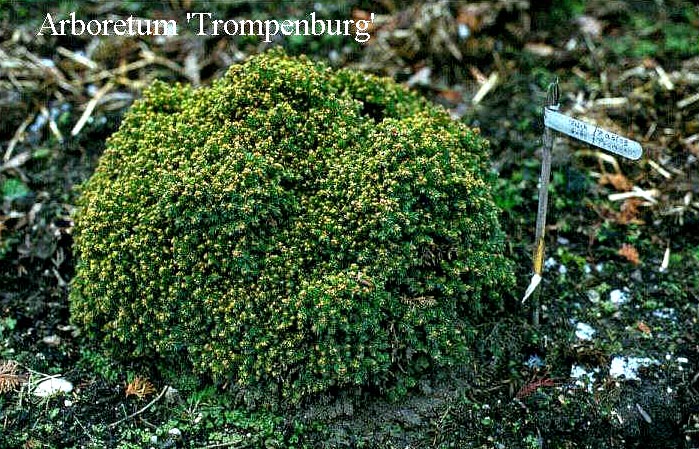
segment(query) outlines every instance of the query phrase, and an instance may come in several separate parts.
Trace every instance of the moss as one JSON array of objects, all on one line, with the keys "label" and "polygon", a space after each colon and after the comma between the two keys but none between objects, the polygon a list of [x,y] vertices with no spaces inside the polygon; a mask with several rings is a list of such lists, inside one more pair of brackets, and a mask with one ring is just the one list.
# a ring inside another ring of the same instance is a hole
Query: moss
[{"label": "moss", "polygon": [[491,196],[485,142],[476,132],[451,120],[446,112],[388,80],[346,70],[334,72],[324,65],[272,51],[230,68],[226,76],[205,89],[155,83],[126,115],[119,131],[110,138],[96,173],[82,188],[75,228],[75,247],[79,259],[70,297],[73,320],[110,354],[123,360],[147,356],[162,368],[240,384],[294,403],[312,394],[346,386],[384,387],[406,383],[422,369],[464,361],[474,324],[485,312],[499,306],[502,292],[514,283],[510,265],[503,255],[503,237]]}]

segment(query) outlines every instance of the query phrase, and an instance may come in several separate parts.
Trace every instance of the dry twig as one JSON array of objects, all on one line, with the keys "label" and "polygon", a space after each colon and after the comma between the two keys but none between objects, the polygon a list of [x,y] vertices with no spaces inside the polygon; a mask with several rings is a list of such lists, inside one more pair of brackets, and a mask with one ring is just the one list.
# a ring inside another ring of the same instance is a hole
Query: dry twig
[{"label": "dry twig", "polygon": [[113,423],[108,425],[108,428],[112,428],[123,422],[124,422],[144,412],[152,406],[159,400],[164,396],[170,387],[166,385],[158,396],[145,406],[137,411]]}]

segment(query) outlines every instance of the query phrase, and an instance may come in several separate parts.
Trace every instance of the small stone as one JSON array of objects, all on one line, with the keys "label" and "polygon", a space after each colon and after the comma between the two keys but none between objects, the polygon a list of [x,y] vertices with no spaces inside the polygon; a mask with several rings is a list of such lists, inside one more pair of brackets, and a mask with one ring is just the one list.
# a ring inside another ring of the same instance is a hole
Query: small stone
[{"label": "small stone", "polygon": [[420,381],[419,386],[420,392],[424,395],[431,395],[433,391],[432,387],[430,385],[429,381]]},{"label": "small stone", "polygon": [[65,379],[59,378],[50,378],[43,381],[37,385],[33,391],[33,394],[38,397],[49,397],[59,393],[70,393],[73,389],[73,384]]},{"label": "small stone", "polygon": [[643,277],[641,271],[637,269],[632,272],[630,276],[632,280],[633,280],[638,283],[642,283],[643,281]]},{"label": "small stone", "polygon": [[545,364],[541,358],[538,355],[534,354],[535,355],[531,355],[525,363],[525,367],[526,366],[531,369],[538,369],[542,368],[546,365]]},{"label": "small stone", "polygon": [[668,308],[666,307],[661,309],[655,310],[652,313],[653,316],[658,318],[665,319],[674,319],[675,317],[675,310],[672,308]]},{"label": "small stone", "polygon": [[53,347],[60,345],[62,340],[59,336],[55,335],[51,335],[44,337],[42,340],[43,343]]},{"label": "small stone", "polygon": [[80,335],[80,331],[76,326],[72,325],[58,325],[57,328],[59,331],[68,333],[68,331],[73,338],[77,337]]},{"label": "small stone", "polygon": [[599,369],[589,370],[582,366],[578,365],[573,365],[571,369],[570,378],[576,379],[575,384],[576,386],[584,388],[589,392],[592,393],[593,389],[593,385],[595,381],[595,375],[599,373]]},{"label": "small stone", "polygon": [[600,293],[595,290],[590,289],[586,292],[588,299],[591,303],[595,304],[599,303],[600,299]]},{"label": "small stone", "polygon": [[471,30],[470,29],[466,24],[460,23],[459,24],[457,28],[457,31],[459,38],[463,40],[468,38],[471,34]]},{"label": "small stone", "polygon": [[165,401],[168,403],[173,403],[180,399],[180,395],[179,390],[176,389],[170,386],[168,386],[166,391],[165,394]]},{"label": "small stone", "polygon": [[653,364],[657,364],[657,361],[651,359],[646,357],[625,357],[617,356],[612,359],[609,374],[612,377],[618,378],[623,376],[626,380],[638,380],[638,369]]},{"label": "small stone", "polygon": [[172,428],[168,431],[168,435],[174,440],[178,440],[180,439],[182,434],[180,430],[177,428]]},{"label": "small stone", "polygon": [[430,81],[431,71],[430,67],[426,66],[420,69],[407,80],[406,84],[411,87],[417,85],[430,85]]},{"label": "small stone", "polygon": [[613,304],[618,305],[620,305],[625,303],[629,301],[629,295],[627,291],[623,291],[619,289],[616,289],[610,292],[610,300]]},{"label": "small stone", "polygon": [[585,340],[592,340],[592,336],[596,333],[596,330],[587,324],[582,322],[577,322],[575,334],[578,339]]},{"label": "small stone", "polygon": [[423,424],[423,420],[418,414],[413,411],[405,409],[407,410],[402,410],[399,414],[398,418],[402,421],[403,425],[408,428],[419,428]]}]

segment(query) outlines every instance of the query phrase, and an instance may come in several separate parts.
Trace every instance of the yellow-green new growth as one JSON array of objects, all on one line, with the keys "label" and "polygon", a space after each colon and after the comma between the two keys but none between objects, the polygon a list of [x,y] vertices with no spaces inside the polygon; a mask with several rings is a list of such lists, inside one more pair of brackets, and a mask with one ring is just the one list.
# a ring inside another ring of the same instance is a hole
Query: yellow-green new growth
[{"label": "yellow-green new growth", "polygon": [[295,58],[271,51],[234,67],[212,86],[198,89],[155,83],[126,115],[119,131],[111,137],[96,173],[83,187],[76,218],[75,243],[78,263],[71,293],[72,319],[112,355],[124,359],[147,356],[162,367],[277,394],[293,402],[334,387],[410,385],[424,368],[454,363],[466,356],[473,325],[513,281],[491,196],[485,142],[472,130],[451,120],[447,113],[391,81],[347,70],[336,71],[303,57]]}]

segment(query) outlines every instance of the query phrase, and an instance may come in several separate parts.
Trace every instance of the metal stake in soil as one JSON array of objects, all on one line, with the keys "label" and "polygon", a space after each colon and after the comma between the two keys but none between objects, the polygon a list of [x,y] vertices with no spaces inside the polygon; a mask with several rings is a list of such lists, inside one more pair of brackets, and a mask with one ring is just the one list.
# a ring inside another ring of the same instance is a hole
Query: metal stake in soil
[{"label": "metal stake in soil", "polygon": [[642,149],[639,143],[594,126],[559,113],[559,98],[558,79],[548,86],[546,104],[543,112],[545,124],[543,138],[541,171],[539,183],[539,198],[535,234],[535,244],[533,256],[533,276],[521,302],[532,296],[532,323],[536,327],[539,323],[540,289],[536,289],[542,280],[545,248],[545,229],[548,200],[548,186],[550,181],[551,163],[551,156],[554,138],[552,130],[556,130],[575,138],[626,158],[635,160],[640,158],[642,154]]},{"label": "metal stake in soil", "polygon": [[[539,317],[540,291],[536,289],[542,278],[544,254],[545,248],[545,227],[548,202],[548,186],[550,181],[551,163],[551,156],[553,144],[553,134],[550,128],[546,126],[544,128],[542,152],[541,172],[539,182],[539,198],[535,231],[535,242],[533,258],[533,277],[522,301],[524,302],[530,295],[536,291],[532,299],[532,324],[537,327],[539,323]],[[558,79],[555,82],[550,84],[548,88],[547,97],[544,113],[547,108],[558,109],[558,99],[559,95],[558,86]]]}]

